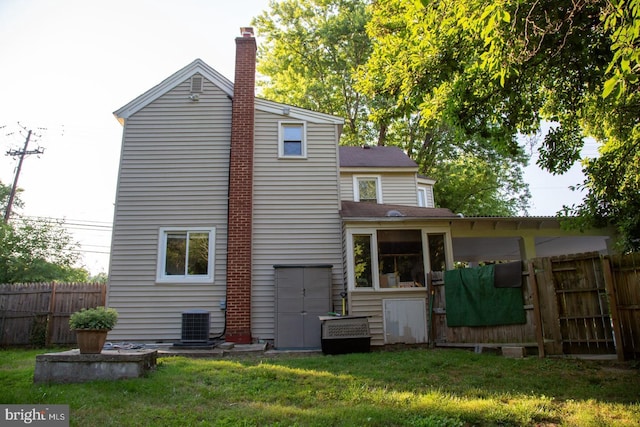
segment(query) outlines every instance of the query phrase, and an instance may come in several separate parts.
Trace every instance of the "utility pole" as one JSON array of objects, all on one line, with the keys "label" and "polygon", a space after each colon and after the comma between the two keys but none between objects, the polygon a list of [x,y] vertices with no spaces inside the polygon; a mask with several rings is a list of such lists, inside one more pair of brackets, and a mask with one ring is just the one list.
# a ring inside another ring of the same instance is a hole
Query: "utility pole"
[{"label": "utility pole", "polygon": [[9,156],[15,157],[19,156],[19,161],[17,169],[15,175],[9,198],[4,218],[4,222],[8,223],[11,215],[12,207],[17,189],[17,185],[23,162],[26,155],[38,154],[42,154],[44,151],[44,149],[40,147],[34,150],[29,151],[28,147],[32,134],[32,130],[29,130],[26,138],[24,146],[22,150],[10,150],[5,153]]}]

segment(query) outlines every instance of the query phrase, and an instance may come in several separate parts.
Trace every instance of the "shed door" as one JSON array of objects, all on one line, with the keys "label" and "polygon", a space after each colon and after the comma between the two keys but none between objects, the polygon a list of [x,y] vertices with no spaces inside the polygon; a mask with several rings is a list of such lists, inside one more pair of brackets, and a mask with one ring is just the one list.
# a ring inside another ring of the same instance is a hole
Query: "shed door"
[{"label": "shed door", "polygon": [[276,348],[300,349],[305,348],[321,348],[321,327],[319,316],[327,314],[331,308],[331,265],[312,266],[297,266],[275,265],[276,291],[275,332],[275,344]]},{"label": "shed door", "polygon": [[383,300],[384,323],[385,344],[403,343],[407,344],[418,343],[426,343],[428,338],[427,335],[426,312],[426,299],[422,298],[415,298],[411,299],[387,299]]}]

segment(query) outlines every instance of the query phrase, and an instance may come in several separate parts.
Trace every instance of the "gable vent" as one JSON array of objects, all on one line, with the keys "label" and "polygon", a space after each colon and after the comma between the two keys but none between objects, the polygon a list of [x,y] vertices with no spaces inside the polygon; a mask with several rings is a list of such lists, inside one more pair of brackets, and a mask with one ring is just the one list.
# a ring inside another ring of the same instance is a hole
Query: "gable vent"
[{"label": "gable vent", "polygon": [[203,77],[199,75],[195,75],[191,77],[191,93],[202,93],[203,91]]}]

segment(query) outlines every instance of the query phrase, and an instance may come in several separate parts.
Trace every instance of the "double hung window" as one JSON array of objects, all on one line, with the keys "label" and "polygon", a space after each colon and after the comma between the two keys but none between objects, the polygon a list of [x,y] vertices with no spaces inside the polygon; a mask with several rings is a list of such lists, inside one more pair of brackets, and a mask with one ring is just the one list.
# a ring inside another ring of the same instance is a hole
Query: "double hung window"
[{"label": "double hung window", "polygon": [[382,203],[382,198],[380,180],[380,176],[354,176],[354,201],[365,202]]},{"label": "double hung window", "polygon": [[279,127],[279,141],[278,154],[280,158],[306,158],[307,154],[306,143],[306,127],[304,122],[280,122]]}]

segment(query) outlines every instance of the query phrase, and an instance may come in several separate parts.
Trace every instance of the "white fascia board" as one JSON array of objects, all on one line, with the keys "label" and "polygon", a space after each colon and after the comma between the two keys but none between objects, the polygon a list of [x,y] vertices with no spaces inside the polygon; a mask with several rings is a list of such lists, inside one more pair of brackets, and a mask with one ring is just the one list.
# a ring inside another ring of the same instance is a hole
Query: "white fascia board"
[{"label": "white fascia board", "polygon": [[434,179],[422,177],[417,177],[417,180],[418,184],[427,185],[434,185],[436,181]]},{"label": "white fascia board", "polygon": [[195,74],[199,73],[218,87],[229,96],[233,98],[233,83],[221,74],[209,66],[200,59],[196,59],[191,63],[167,78],[160,83],[136,98],[113,113],[122,125],[126,119],[152,102],[161,96],[165,94]]},{"label": "white fascia board", "polygon": [[259,98],[255,98],[255,108],[260,111],[281,115],[288,118],[306,121],[312,123],[324,124],[328,123],[332,124],[341,125],[345,123],[343,118],[296,107]]}]

